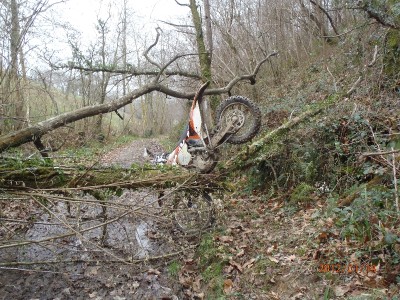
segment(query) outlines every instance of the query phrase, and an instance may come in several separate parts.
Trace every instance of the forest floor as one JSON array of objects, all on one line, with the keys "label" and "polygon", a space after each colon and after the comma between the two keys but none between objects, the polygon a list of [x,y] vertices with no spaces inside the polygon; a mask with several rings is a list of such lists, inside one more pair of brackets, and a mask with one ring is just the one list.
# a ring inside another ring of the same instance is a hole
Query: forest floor
[{"label": "forest floor", "polygon": [[[0,299],[238,299],[387,299],[399,292],[398,286],[383,284],[387,272],[365,262],[359,257],[351,255],[352,266],[339,263],[347,255],[356,251],[351,243],[345,243],[337,238],[338,234],[331,230],[329,220],[322,223],[319,218],[327,206],[322,197],[310,205],[295,208],[286,206],[286,195],[273,199],[268,199],[262,194],[246,194],[233,191],[215,197],[217,216],[214,228],[195,236],[185,236],[163,220],[156,203],[157,193],[149,189],[136,190],[124,190],[120,196],[113,196],[108,203],[118,203],[135,207],[145,202],[149,205],[144,213],[119,219],[114,225],[108,226],[106,235],[100,230],[77,237],[67,237],[56,242],[28,245],[16,251],[12,248],[0,249],[0,261],[24,261],[25,265],[0,267]],[[79,218],[93,222],[102,212],[82,206],[76,208],[67,216],[67,208],[60,202],[52,207],[55,215],[43,213],[35,220],[41,221],[30,227],[25,226],[15,238],[38,239],[64,233],[65,228],[55,225],[57,216],[66,223]],[[101,158],[101,164],[105,166],[117,165],[128,168],[133,162],[143,163],[143,150],[145,146],[158,153],[163,149],[155,138],[135,141],[112,150]],[[111,209],[107,213],[109,220],[119,214]],[[92,245],[104,237],[102,249]],[[133,258],[135,263],[122,263],[121,258]]]}]

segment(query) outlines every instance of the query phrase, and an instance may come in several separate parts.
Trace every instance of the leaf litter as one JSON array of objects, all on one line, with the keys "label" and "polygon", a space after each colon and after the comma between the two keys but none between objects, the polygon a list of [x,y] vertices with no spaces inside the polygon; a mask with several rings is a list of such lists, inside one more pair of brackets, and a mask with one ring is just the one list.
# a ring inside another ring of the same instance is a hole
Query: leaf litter
[{"label": "leaf litter", "polygon": [[[313,207],[308,207],[292,212],[286,209],[285,197],[266,201],[262,195],[242,196],[232,195],[226,197],[218,206],[220,211],[215,230],[211,232],[213,246],[216,253],[205,255],[213,258],[203,264],[197,246],[205,236],[186,237],[173,232],[163,232],[151,225],[143,232],[160,253],[176,250],[181,250],[180,254],[169,259],[154,261],[146,261],[134,266],[115,264],[105,264],[100,260],[89,263],[82,262],[59,269],[50,267],[55,273],[37,273],[20,270],[0,270],[0,290],[3,295],[19,295],[31,297],[45,295],[61,299],[129,299],[141,297],[145,299],[212,299],[214,287],[220,285],[222,294],[228,299],[321,299],[326,295],[338,299],[346,299],[351,296],[370,295],[368,288],[379,289],[383,296],[395,295],[398,291],[386,283],[394,273],[400,274],[400,269],[396,265],[389,273],[378,264],[374,272],[362,271],[343,274],[332,272],[319,272],[321,264],[334,264],[341,259],[347,259],[355,265],[364,263],[357,255],[357,245],[349,241],[339,239],[339,235],[334,228],[334,220],[330,217],[316,224],[313,216],[326,205],[319,202]],[[133,155],[126,147],[104,156],[104,160],[110,164],[114,161],[123,166],[129,165],[129,157],[141,155],[143,143],[138,143]],[[26,207],[14,202],[3,214],[13,218],[25,219],[38,211],[37,205],[31,201]],[[1,233],[3,237],[10,231],[24,230],[25,224],[3,226]],[[221,266],[220,272],[213,277],[207,273],[211,265]],[[166,268],[173,262],[178,262],[178,270],[174,276]],[[385,261],[385,254],[381,253],[381,260]],[[223,278],[219,283],[217,276]]]}]

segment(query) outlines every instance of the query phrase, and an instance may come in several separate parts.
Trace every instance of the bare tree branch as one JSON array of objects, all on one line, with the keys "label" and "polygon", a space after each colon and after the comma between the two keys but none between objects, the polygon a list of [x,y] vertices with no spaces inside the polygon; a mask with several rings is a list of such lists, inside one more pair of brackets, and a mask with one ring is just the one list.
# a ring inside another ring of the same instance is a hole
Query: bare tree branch
[{"label": "bare tree branch", "polygon": [[309,0],[312,4],[316,6],[325,14],[329,21],[331,26],[334,31],[334,33],[338,36],[339,34],[337,29],[332,18],[329,14],[320,4],[313,0]]},{"label": "bare tree branch", "polygon": [[[194,53],[190,54],[186,54],[178,55],[173,58],[162,67],[158,73],[155,79],[153,80],[156,82],[158,81],[160,77],[164,72],[168,66],[169,66],[174,62],[180,58],[187,56],[193,56],[198,55],[197,53]],[[197,78],[201,79],[201,76],[197,77]]]},{"label": "bare tree branch", "polygon": [[[51,65],[55,69],[59,69],[63,68],[66,69],[82,71],[95,73],[100,72],[111,73],[121,75],[142,76],[140,75],[149,76],[157,76],[160,71],[154,70],[155,71],[143,70],[138,70],[134,68],[125,69],[111,68],[105,66],[99,67],[87,67],[79,65],[69,64],[67,65],[57,65],[59,66]],[[163,73],[168,76],[181,76],[196,79],[201,79],[201,76],[199,74],[186,72],[181,70],[168,70]],[[180,56],[182,57],[187,56],[192,54],[184,54]]]},{"label": "bare tree branch", "polygon": [[[112,112],[117,110],[130,103],[135,99],[152,92],[157,91],[173,97],[184,99],[193,99],[196,93],[186,93],[173,90],[159,83],[158,81],[161,75],[167,67],[179,58],[186,55],[179,55],[171,59],[165,66],[160,66],[160,70],[157,75],[154,81],[139,88],[124,97],[106,103],[88,106],[69,112],[57,116],[0,137],[0,153],[12,147],[16,147],[25,143],[37,140],[38,138],[51,131],[82,119],[93,116]],[[230,81],[226,87],[211,89],[205,91],[204,95],[215,95],[229,93],[236,84],[240,81],[249,80],[251,84],[255,84],[256,77],[262,65],[271,57],[277,55],[277,52],[273,52],[257,64],[252,74],[237,76]],[[154,43],[149,47],[147,52],[156,44]]]},{"label": "bare tree branch", "polygon": [[190,7],[190,5],[188,4],[181,3],[176,0],[175,1],[176,3],[181,6],[185,6]]},{"label": "bare tree branch", "polygon": [[153,44],[151,44],[143,54],[148,61],[152,64],[160,69],[162,69],[162,66],[150,58],[148,55],[151,49],[157,45],[160,37],[160,32],[162,30],[158,27],[156,28],[157,36],[156,34],[156,39]]},{"label": "bare tree branch", "polygon": [[176,27],[192,28],[194,28],[194,26],[193,25],[177,24],[171,23],[166,21],[160,20],[158,20],[158,21],[171,26]]},{"label": "bare tree branch", "polygon": [[374,19],[382,25],[390,28],[399,30],[400,28],[399,24],[396,24],[389,16],[385,15],[377,10],[372,9],[370,5],[365,4],[362,8],[368,15],[369,17]]},{"label": "bare tree branch", "polygon": [[249,80],[252,85],[254,85],[256,81],[256,77],[262,65],[273,56],[279,55],[278,54],[278,52],[274,51],[261,61],[258,63],[254,70],[252,74],[250,74],[238,76],[231,80],[228,84],[228,85],[222,88],[216,89],[211,89],[205,92],[205,95],[208,95],[210,93],[214,94],[218,94],[229,93],[232,89],[239,81],[248,80]]}]

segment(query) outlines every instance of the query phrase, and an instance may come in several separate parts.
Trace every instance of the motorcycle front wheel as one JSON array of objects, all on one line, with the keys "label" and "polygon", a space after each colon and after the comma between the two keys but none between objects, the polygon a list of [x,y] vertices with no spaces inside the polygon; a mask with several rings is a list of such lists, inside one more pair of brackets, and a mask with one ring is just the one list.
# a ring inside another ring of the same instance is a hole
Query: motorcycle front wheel
[{"label": "motorcycle front wheel", "polygon": [[230,124],[230,123],[234,118],[237,131],[231,134],[226,136],[226,142],[233,144],[239,144],[244,143],[250,140],[259,132],[261,125],[261,112],[257,105],[247,98],[242,96],[231,96],[220,104],[216,111],[216,123],[218,128],[222,129]]},{"label": "motorcycle front wheel", "polygon": [[178,228],[180,230],[186,234],[193,234],[204,230],[211,226],[214,221],[214,215],[213,202],[210,194],[203,191],[181,191],[175,193],[172,212],[174,222]]}]

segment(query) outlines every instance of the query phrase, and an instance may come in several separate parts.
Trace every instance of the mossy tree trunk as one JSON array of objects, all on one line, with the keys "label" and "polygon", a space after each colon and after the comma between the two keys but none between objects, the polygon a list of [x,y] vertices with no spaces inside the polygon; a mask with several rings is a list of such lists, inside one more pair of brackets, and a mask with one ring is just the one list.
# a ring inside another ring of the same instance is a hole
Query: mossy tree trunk
[{"label": "mossy tree trunk", "polygon": [[386,44],[385,46],[386,50],[384,56],[384,71],[389,80],[391,79],[398,80],[400,79],[400,30],[390,29],[386,37]]},{"label": "mossy tree trunk", "polygon": [[[207,36],[209,45],[209,49],[207,49],[202,25],[202,21],[196,1],[197,0],[190,0],[190,7],[192,18],[193,25],[195,29],[196,37],[197,50],[199,55],[199,61],[201,74],[203,82],[209,81],[212,82],[212,72],[211,68],[212,54],[212,37],[210,17],[209,10],[209,5],[207,0],[205,0],[206,14],[206,20],[209,25],[207,27]],[[207,113],[208,109],[209,110],[207,101],[202,101],[202,110],[206,112],[204,115],[206,119],[205,121],[208,127],[211,128],[213,124],[211,113]],[[211,99],[211,110],[215,110],[215,109],[219,103],[217,96],[213,96]]]}]

